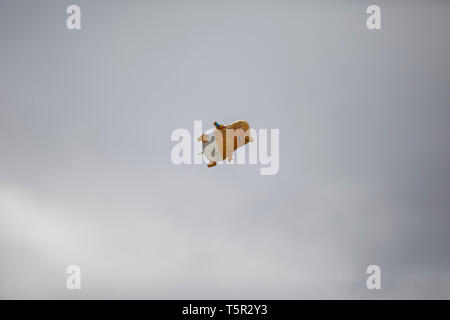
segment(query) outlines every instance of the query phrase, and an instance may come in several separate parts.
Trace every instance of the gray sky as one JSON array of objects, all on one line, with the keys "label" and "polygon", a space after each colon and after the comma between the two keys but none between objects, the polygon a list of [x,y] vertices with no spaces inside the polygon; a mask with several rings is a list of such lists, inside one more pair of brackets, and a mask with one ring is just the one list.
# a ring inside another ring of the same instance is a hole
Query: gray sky
[{"label": "gray sky", "polygon": [[[0,1],[0,298],[290,298],[450,298],[450,196],[450,85],[449,1],[376,1],[381,7],[382,30],[370,31],[365,26],[366,8],[374,1],[196,1],[76,1],[82,12],[82,30],[67,31],[65,9],[72,1]],[[193,130],[193,121],[228,123],[240,119],[247,120],[253,128],[280,128],[280,170],[276,176],[259,176],[259,165],[221,166],[210,169],[203,165],[174,166],[170,160],[171,132],[178,127]],[[67,265],[78,264],[82,271],[82,290],[70,291],[65,287]],[[382,267],[382,290],[367,290],[365,270],[372,263]]]}]

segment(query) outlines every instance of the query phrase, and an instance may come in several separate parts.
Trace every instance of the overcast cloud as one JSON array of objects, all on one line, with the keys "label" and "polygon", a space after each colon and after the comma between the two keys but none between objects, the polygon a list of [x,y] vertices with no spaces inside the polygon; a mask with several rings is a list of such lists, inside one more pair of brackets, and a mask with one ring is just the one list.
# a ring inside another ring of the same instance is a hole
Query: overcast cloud
[{"label": "overcast cloud", "polygon": [[[365,27],[366,9],[373,1],[254,1],[77,1],[82,11],[82,30],[67,31],[65,9],[72,1],[0,1],[0,298],[237,298],[359,298],[450,298],[450,89],[449,1],[376,1],[382,8],[382,30],[370,31]],[[226,124],[243,118],[254,128],[280,128],[280,170],[276,176],[259,176],[259,165],[219,166],[209,169],[204,165],[175,166],[170,158],[172,130],[179,128],[193,129],[193,120],[202,120],[205,128],[215,121]],[[382,290],[366,289],[366,267],[372,263],[382,267]],[[78,264],[82,271],[82,290],[66,289],[66,266]]]}]

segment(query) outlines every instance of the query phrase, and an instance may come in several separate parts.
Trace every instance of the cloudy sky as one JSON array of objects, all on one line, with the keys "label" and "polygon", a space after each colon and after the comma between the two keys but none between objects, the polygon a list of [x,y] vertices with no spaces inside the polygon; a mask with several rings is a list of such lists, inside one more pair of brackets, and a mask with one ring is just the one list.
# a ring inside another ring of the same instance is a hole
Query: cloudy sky
[{"label": "cloudy sky", "polygon": [[[382,30],[369,31],[366,27],[366,8],[375,1],[173,1],[76,1],[81,8],[81,30],[66,29],[66,9],[73,1],[43,1],[0,0],[0,298],[136,298],[141,299],[342,298],[450,298],[450,84],[449,1],[380,1]],[[276,176],[260,176],[259,165],[223,165],[209,169],[204,165],[174,165],[171,160],[171,132],[178,127],[193,131],[193,120],[202,120],[206,129],[215,121],[226,124],[239,119],[247,120],[253,128],[280,129],[280,170]],[[382,290],[366,289],[366,267],[372,264],[381,266]],[[66,289],[66,267],[73,264],[81,266],[82,290]]]}]

